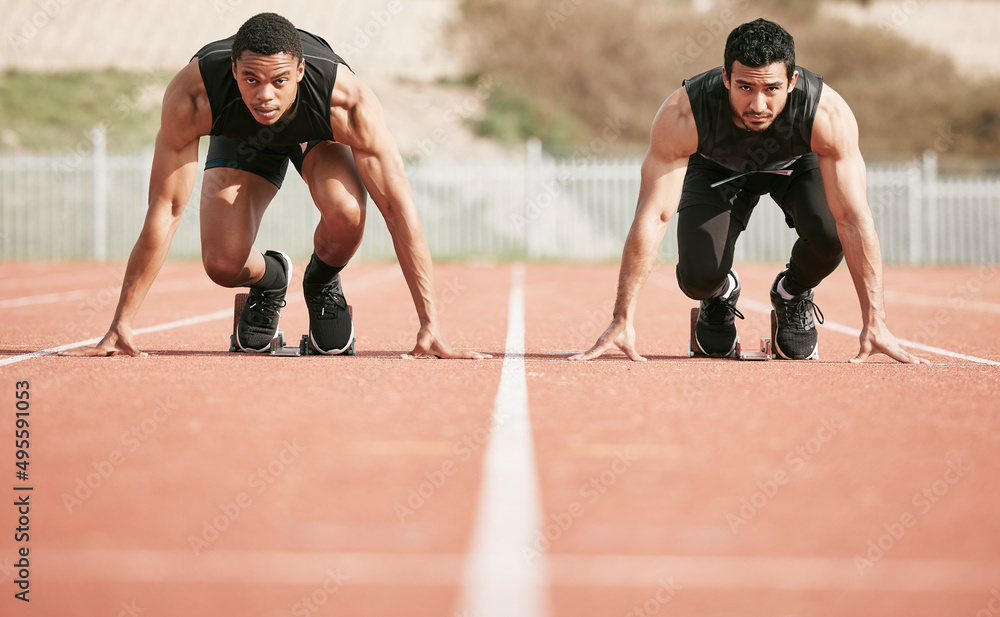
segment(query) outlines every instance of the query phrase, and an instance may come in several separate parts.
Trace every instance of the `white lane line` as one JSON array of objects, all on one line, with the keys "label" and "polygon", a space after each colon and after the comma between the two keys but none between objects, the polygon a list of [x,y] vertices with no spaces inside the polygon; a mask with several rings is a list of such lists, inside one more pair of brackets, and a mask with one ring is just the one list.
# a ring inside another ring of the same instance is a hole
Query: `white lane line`
[{"label": "white lane line", "polygon": [[[902,346],[962,360],[994,366],[1000,366],[1000,362],[969,355],[923,344],[905,339],[897,338],[897,342]],[[860,330],[827,320],[820,327],[855,337],[860,336]],[[753,311],[769,315],[772,309],[771,305],[749,300],[741,300],[742,306]]]},{"label": "white lane line", "polygon": [[524,266],[517,264],[512,267],[508,314],[508,328],[501,376],[493,413],[490,439],[484,457],[483,478],[470,552],[464,576],[463,599],[464,614],[470,617],[542,617],[546,612],[545,582],[546,570],[544,555],[527,560],[523,552],[525,548],[533,546],[534,535],[541,521],[538,483],[528,405],[524,359],[525,315]]},{"label": "white lane line", "polygon": [[[654,588],[668,580],[685,589],[747,590],[758,589],[861,591],[934,592],[959,592],[980,593],[995,586],[1000,572],[1000,562],[947,559],[881,559],[859,571],[858,564],[851,558],[682,555],[612,555],[550,554],[548,560],[551,586],[586,588]],[[452,586],[461,577],[464,555],[444,553],[244,551],[206,549],[196,556],[192,550],[97,549],[39,549],[36,577],[48,581],[247,584],[264,585],[320,585],[331,571],[342,574],[347,585],[383,585]],[[508,595],[515,595],[519,590],[511,588]]]},{"label": "white lane line", "polygon": [[[136,335],[164,331],[233,317],[233,309],[229,308],[202,315],[137,329],[132,333]],[[103,336],[65,344],[50,348],[6,358],[0,360],[0,367],[56,353],[77,347],[94,345],[102,340]],[[355,291],[371,287],[395,278],[401,275],[399,269],[393,266],[369,274],[350,284],[350,290]],[[290,295],[287,302],[291,304],[302,300],[302,293]]]}]

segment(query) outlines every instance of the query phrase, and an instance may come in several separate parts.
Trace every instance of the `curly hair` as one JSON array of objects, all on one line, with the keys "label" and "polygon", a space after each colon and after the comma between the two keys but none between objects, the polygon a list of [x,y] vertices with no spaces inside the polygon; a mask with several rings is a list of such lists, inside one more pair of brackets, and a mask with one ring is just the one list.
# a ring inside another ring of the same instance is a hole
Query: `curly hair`
[{"label": "curly hair", "polygon": [[748,67],[758,68],[782,61],[786,66],[788,78],[792,78],[795,68],[795,58],[794,39],[786,30],[776,23],[761,18],[736,27],[728,36],[724,54],[724,62],[727,75],[732,75],[733,64],[737,61]]},{"label": "curly hair", "polygon": [[285,18],[274,13],[261,13],[250,18],[240,27],[233,41],[231,55],[234,64],[245,51],[267,56],[283,53],[288,53],[301,62],[303,54],[300,36],[293,24]]}]

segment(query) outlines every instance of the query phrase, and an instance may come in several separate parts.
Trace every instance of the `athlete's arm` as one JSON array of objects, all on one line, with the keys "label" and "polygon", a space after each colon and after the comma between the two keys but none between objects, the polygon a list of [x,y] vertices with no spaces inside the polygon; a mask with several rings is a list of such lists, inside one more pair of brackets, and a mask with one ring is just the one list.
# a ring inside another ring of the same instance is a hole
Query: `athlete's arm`
[{"label": "athlete's arm", "polygon": [[165,259],[196,179],[199,136],[210,133],[211,115],[197,60],[193,60],[173,78],[164,95],[161,117],[161,127],[156,139],[149,188],[149,205],[142,230],[129,258],[118,304],[110,329],[98,345],[66,351],[63,355],[107,356],[122,352],[132,356],[143,355],[134,345],[132,330],[133,320]]},{"label": "athlete's arm", "polygon": [[453,349],[440,329],[432,271],[432,262],[399,150],[386,125],[381,104],[371,90],[349,70],[342,67],[338,73],[331,101],[331,126],[337,141],[351,147],[357,168],[365,186],[386,222],[401,269],[410,291],[420,323],[416,345],[407,357],[471,358],[479,360],[489,355]]},{"label": "athlete's arm", "polygon": [[859,131],[855,117],[843,98],[828,86],[824,86],[814,123],[811,144],[813,151],[817,153],[829,207],[834,217],[847,264],[859,297],[863,325],[860,337],[860,351],[851,362],[862,362],[873,353],[883,353],[901,362],[912,363],[928,363],[928,361],[913,355],[901,348],[885,324],[886,316],[883,295],[883,274],[880,247],[866,193],[866,167],[859,148]]},{"label": "athlete's arm", "polygon": [[572,356],[569,360],[590,360],[613,348],[621,349],[631,360],[645,361],[635,348],[634,315],[639,294],[653,267],[669,221],[676,211],[680,199],[689,156],[697,150],[698,136],[686,90],[682,87],[668,97],[656,115],[651,129],[650,146],[642,165],[639,197],[635,216],[624,246],[612,323],[588,351]]}]

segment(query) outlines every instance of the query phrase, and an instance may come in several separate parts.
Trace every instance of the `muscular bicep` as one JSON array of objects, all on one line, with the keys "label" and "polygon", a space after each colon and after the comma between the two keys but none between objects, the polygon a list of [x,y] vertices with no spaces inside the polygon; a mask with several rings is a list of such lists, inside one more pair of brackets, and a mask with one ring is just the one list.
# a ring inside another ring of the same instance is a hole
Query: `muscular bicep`
[{"label": "muscular bicep", "polygon": [[196,177],[199,139],[211,131],[211,114],[197,62],[195,59],[177,74],[168,86],[164,95],[161,113],[161,126],[156,138],[149,188],[149,207],[171,207],[174,214],[179,215],[190,197]]},{"label": "muscular bicep", "polygon": [[340,70],[331,98],[330,124],[334,135],[337,141],[346,145],[357,151],[373,154],[386,147],[389,136],[386,126],[384,112],[378,99],[368,86],[348,70]]},{"label": "muscular bicep", "polygon": [[835,91],[828,87],[824,89],[813,127],[812,148],[819,158],[820,168],[831,212],[838,221],[870,217],[866,192],[866,166],[860,150],[858,125],[855,116],[847,104]]}]

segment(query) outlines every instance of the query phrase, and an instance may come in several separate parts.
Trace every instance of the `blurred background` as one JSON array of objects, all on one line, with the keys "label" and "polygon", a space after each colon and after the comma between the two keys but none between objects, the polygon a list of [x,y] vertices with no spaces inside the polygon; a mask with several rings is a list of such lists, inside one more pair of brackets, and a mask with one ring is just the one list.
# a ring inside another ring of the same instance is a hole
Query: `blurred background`
[{"label": "blurred background", "polygon": [[[989,0],[800,1],[782,0],[377,0],[370,2],[296,2],[277,9],[299,27],[322,36],[379,95],[407,166],[432,251],[437,259],[618,260],[636,203],[639,166],[655,111],[682,79],[721,64],[726,35],[738,24],[763,16],[779,22],[796,37],[799,64],[817,72],[851,104],[861,126],[862,149],[869,166],[869,198],[889,264],[995,263],[1000,236],[1000,69],[995,24],[1000,23],[1000,2]],[[124,260],[136,240],[145,213],[151,149],[158,128],[160,100],[168,81],[204,43],[232,35],[250,15],[276,9],[262,0],[170,1],[0,0],[4,17],[0,47],[0,260]],[[292,170],[264,220],[258,243],[261,248],[280,248],[299,258],[308,256],[318,216],[300,179]],[[739,259],[781,261],[794,239],[776,207],[763,200],[740,246]],[[197,186],[170,254],[175,260],[199,258]],[[393,246],[373,207],[359,260],[391,260]],[[669,232],[660,257],[671,260],[677,244]]]}]

